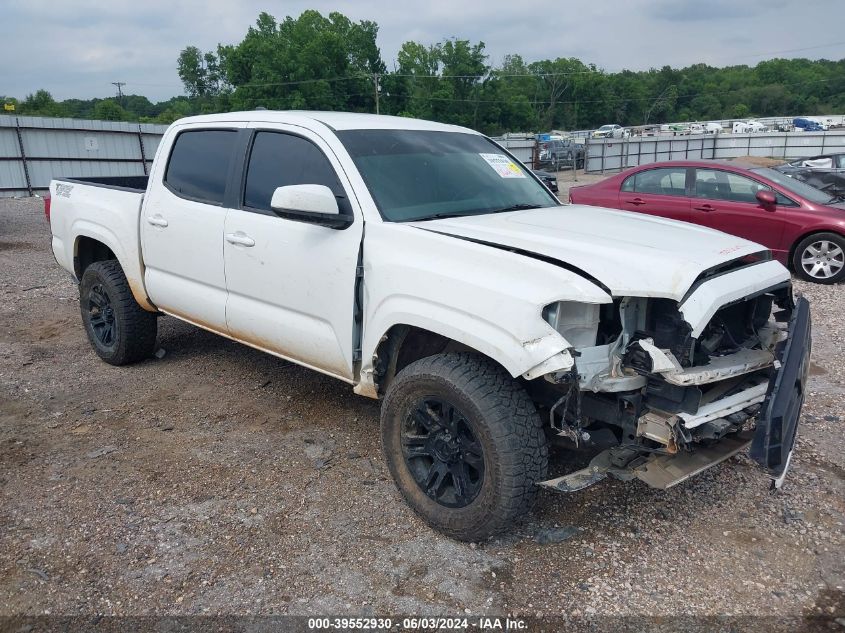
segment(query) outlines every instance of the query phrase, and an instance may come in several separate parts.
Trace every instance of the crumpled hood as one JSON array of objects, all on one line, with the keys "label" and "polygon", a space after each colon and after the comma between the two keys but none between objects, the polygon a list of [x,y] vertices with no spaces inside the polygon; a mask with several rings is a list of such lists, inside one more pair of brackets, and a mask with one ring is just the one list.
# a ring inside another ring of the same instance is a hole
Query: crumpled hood
[{"label": "crumpled hood", "polygon": [[614,296],[645,296],[681,299],[699,275],[705,270],[748,254],[767,250],[763,246],[725,233],[686,223],[635,213],[582,205],[566,205],[532,210],[408,223],[418,228],[528,252],[560,261],[582,270],[605,285]]}]

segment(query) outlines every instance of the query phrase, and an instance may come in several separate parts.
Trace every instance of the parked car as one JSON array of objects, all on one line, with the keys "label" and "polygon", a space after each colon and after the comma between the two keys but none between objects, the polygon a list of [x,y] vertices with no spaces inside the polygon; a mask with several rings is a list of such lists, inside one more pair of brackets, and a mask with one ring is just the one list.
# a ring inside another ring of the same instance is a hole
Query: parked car
[{"label": "parked car", "polygon": [[539,149],[539,159],[541,163],[550,164],[556,171],[559,167],[568,166],[572,166],[574,160],[577,167],[583,167],[584,159],[584,144],[577,143],[570,139],[563,139],[561,140],[551,140],[540,144]]},{"label": "parked car", "polygon": [[532,173],[537,177],[554,193],[558,193],[559,189],[558,187],[557,178],[556,174],[541,170],[532,170]]},{"label": "parked car", "polygon": [[681,123],[676,123],[674,124],[669,124],[669,129],[673,135],[688,135],[692,132],[689,124]]},{"label": "parked car", "polygon": [[[456,539],[480,540],[525,514],[539,487],[574,492],[607,476],[639,479],[660,489],[679,483],[751,445],[751,455],[780,485],[787,471],[800,415],[810,347],[810,311],[806,299],[793,299],[788,271],[753,242],[691,225],[605,209],[565,206],[511,155],[482,134],[453,126],[405,118],[345,113],[251,111],[184,118],[171,125],[162,137],[148,178],[58,178],[50,183],[52,248],[58,263],[78,282],[82,323],[95,353],[108,364],[121,365],[148,358],[156,347],[157,315],[166,314],[347,382],[357,394],[382,400],[380,433],[388,470],[410,506],[431,525]],[[595,450],[597,458],[584,470],[548,479],[548,438]],[[757,413],[756,432],[743,430],[744,423]]]},{"label": "parked car", "polygon": [[628,138],[630,135],[630,131],[617,124],[608,124],[603,125],[592,133],[592,138]]},{"label": "parked car", "polygon": [[595,184],[570,189],[570,202],[616,208],[699,224],[758,242],[770,249],[777,260],[791,267],[800,278],[820,283],[835,283],[845,279],[845,205],[839,199],[773,169],[750,166],[746,168],[739,163],[714,161],[673,161],[654,163],[630,169]]},{"label": "parked car", "polygon": [[781,165],[774,167],[774,169],[823,191],[829,195],[841,198],[845,197],[845,153],[839,153],[803,158]]},{"label": "parked car", "polygon": [[795,118],[793,121],[793,126],[796,131],[803,131],[807,132],[820,131],[824,131],[825,128],[818,122],[814,120],[803,118]]},{"label": "parked car", "polygon": [[704,133],[709,134],[716,134],[723,133],[724,129],[721,123],[715,122],[706,122],[701,125]]},{"label": "parked car", "polygon": [[765,132],[769,128],[760,122],[755,120],[750,120],[746,121],[737,121],[733,123],[732,130],[733,133],[748,133]]}]

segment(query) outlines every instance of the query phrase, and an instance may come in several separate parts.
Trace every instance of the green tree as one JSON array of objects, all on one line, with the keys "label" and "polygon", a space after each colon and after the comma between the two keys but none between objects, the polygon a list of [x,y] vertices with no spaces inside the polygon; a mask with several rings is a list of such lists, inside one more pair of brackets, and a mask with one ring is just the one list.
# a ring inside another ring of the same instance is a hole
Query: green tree
[{"label": "green tree", "polygon": [[55,101],[50,92],[43,89],[39,89],[33,94],[28,95],[21,105],[20,112],[22,114],[40,116],[49,116],[56,117],[65,116],[66,112],[62,105]]},{"label": "green tree", "polygon": [[97,103],[93,110],[93,118],[100,120],[117,121],[126,121],[130,118],[127,112],[113,99],[105,99]]},{"label": "green tree", "polygon": [[347,17],[335,12],[326,17],[313,10],[307,10],[296,19],[289,17],[279,23],[268,13],[261,13],[254,27],[250,27],[244,40],[236,45],[218,47],[220,65],[228,83],[234,87],[231,102],[232,107],[250,109],[260,105],[278,109],[310,109],[375,111],[374,75],[385,75],[386,69],[376,42],[378,26],[370,21],[351,22]]},{"label": "green tree", "polygon": [[195,46],[189,46],[182,50],[177,60],[177,71],[189,96],[202,98],[218,96],[224,88],[225,82],[221,72],[219,57],[215,52],[203,52]]}]

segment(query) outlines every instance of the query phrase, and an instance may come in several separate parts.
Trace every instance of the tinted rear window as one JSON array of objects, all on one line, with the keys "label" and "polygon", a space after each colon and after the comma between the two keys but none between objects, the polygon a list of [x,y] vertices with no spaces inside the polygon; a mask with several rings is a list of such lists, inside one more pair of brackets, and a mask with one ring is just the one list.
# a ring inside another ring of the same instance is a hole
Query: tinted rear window
[{"label": "tinted rear window", "polygon": [[165,182],[171,190],[181,196],[215,204],[222,204],[225,190],[229,166],[237,133],[232,130],[200,130],[181,132],[175,142],[168,165]]}]

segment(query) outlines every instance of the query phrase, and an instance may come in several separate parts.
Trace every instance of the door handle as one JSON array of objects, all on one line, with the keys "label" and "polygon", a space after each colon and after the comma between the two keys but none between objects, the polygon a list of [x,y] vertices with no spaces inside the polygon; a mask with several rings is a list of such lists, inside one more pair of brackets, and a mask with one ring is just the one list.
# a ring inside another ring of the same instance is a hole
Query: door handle
[{"label": "door handle", "polygon": [[698,210],[708,212],[715,211],[716,209],[717,208],[709,204],[703,204],[703,205],[692,207],[696,210]]},{"label": "door handle", "polygon": [[253,247],[255,244],[255,240],[240,232],[227,234],[226,233],[225,237],[228,242],[232,244],[239,245],[246,247]]},{"label": "door handle", "polygon": [[638,198],[628,199],[630,200],[625,200],[626,203],[635,205],[639,206],[640,205],[646,204],[646,201],[641,198],[637,197]]},{"label": "door handle", "polygon": [[148,223],[151,225],[161,227],[167,227],[168,223],[166,219],[159,215],[149,216],[146,218]]}]

